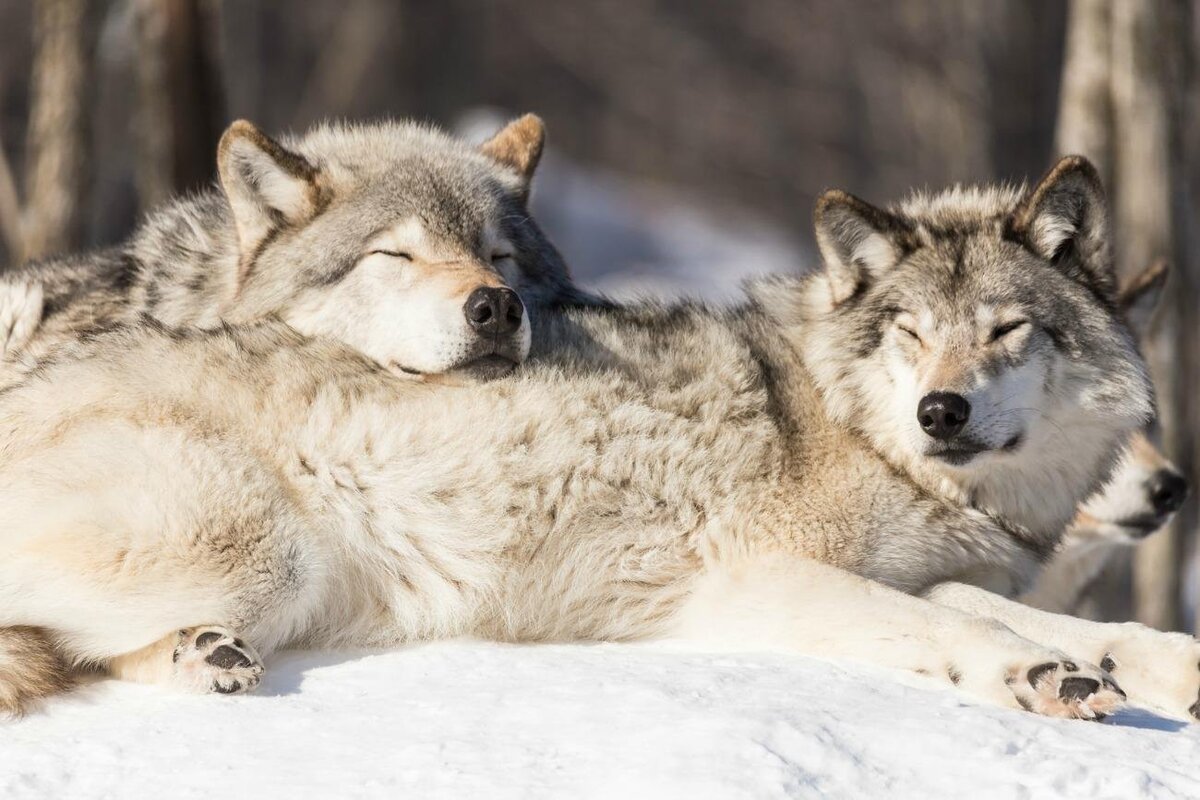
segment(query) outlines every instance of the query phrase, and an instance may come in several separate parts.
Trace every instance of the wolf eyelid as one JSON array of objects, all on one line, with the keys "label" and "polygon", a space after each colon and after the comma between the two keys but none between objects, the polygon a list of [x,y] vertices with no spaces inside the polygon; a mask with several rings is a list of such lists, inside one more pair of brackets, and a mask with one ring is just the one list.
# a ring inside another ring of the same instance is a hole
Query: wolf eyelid
[{"label": "wolf eyelid", "polygon": [[994,342],[1025,325],[1028,324],[1028,320],[1015,320],[995,327],[992,332],[991,341]]},{"label": "wolf eyelid", "polygon": [[370,251],[369,255],[383,255],[404,260],[405,261],[412,261],[412,257],[409,253],[402,251],[392,251],[384,249],[378,249]]},{"label": "wolf eyelid", "polygon": [[921,338],[918,333],[906,326],[901,324],[897,324],[898,329],[918,342],[922,342]]},{"label": "wolf eyelid", "polygon": [[510,259],[515,257],[515,253],[504,251],[506,252],[501,252],[493,253],[490,258],[491,262],[494,263],[501,260]]}]

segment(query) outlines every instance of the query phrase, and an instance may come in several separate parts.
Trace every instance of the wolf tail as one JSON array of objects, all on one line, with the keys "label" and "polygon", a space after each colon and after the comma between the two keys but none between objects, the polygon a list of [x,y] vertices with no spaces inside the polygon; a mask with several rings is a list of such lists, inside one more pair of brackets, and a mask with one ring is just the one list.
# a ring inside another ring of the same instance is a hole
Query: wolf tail
[{"label": "wolf tail", "polygon": [[72,682],[71,670],[45,632],[38,628],[20,626],[0,628],[0,717],[18,718],[34,703],[47,696],[68,689]]}]

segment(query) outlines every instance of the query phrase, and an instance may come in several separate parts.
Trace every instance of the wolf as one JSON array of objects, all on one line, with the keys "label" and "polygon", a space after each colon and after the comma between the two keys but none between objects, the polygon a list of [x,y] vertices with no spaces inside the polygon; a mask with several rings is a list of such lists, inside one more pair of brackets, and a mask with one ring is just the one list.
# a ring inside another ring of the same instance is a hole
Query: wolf
[{"label": "wolf", "polygon": [[544,143],[544,126],[538,117],[526,114],[477,148],[425,126],[400,122],[348,125],[320,124],[301,136],[276,141],[245,120],[233,123],[218,143],[219,187],[172,203],[153,213],[128,241],[115,248],[29,264],[0,277],[0,378],[20,376],[49,351],[79,336],[148,317],[171,327],[215,327],[277,317],[304,334],[336,338],[399,374],[420,377],[450,373],[486,377],[506,372],[528,355],[530,337],[529,305],[535,308],[582,296],[571,284],[565,263],[528,213],[527,198]]},{"label": "wolf", "polygon": [[[260,681],[266,656],[280,647],[380,646],[465,635],[513,642],[678,639],[716,648],[765,649],[856,659],[924,674],[990,703],[1054,716],[1097,719],[1122,703],[1122,690],[1100,660],[1133,677],[1135,697],[1186,716],[1200,689],[1200,644],[1163,646],[1160,633],[1088,623],[1049,631],[1065,645],[1029,638],[996,620],[1017,604],[960,581],[1015,582],[1049,551],[1082,499],[1104,482],[1126,438],[1152,415],[1152,389],[1132,336],[1116,308],[1103,191],[1090,163],[1071,157],[1029,191],[997,187],[918,196],[885,211],[836,190],[822,196],[815,215],[824,268],[806,277],[779,276],[751,285],[743,304],[727,310],[692,304],[560,308],[534,327],[536,358],[492,383],[441,386],[402,380],[337,341],[303,337],[276,322],[199,331],[148,325],[91,336],[0,394],[0,620],[8,652],[0,662],[0,697],[12,713],[61,687],[73,669],[92,664],[120,677],[216,693],[244,692]],[[959,587],[996,599],[996,607],[964,612]]]}]

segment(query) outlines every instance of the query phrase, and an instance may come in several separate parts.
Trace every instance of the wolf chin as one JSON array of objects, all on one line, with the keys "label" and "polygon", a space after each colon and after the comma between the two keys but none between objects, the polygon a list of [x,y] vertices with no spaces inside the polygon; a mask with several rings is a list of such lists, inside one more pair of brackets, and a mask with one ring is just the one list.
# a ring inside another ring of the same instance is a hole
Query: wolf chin
[{"label": "wolf chin", "polygon": [[[252,688],[263,674],[263,656],[282,646],[386,645],[463,634],[513,641],[681,638],[720,648],[766,648],[858,659],[926,674],[989,702],[1051,715],[1095,719],[1114,709],[1124,697],[1112,674],[1138,699],[1186,716],[1200,689],[1200,647],[1144,629],[1064,621],[963,582],[1015,583],[1068,521],[1075,505],[1104,480],[1123,442],[1151,414],[1151,389],[1131,336],[1115,308],[1101,188],[1089,164],[1064,160],[1033,191],[956,191],[882,211],[840,192],[823,197],[816,218],[826,269],[806,279],[778,278],[753,286],[743,307],[719,312],[696,306],[571,309],[545,315],[534,333],[553,345],[509,377],[487,384],[438,387],[402,381],[341,344],[304,338],[277,323],[193,333],[152,327],[99,335],[0,395],[0,626],[59,669],[92,663],[122,677],[226,694]],[[27,655],[0,675],[13,712],[54,685],[30,678]],[[1027,465],[1054,482],[1054,492],[1020,473]]]},{"label": "wolf chin", "polygon": [[171,327],[216,327],[277,317],[306,335],[338,339],[401,375],[420,376],[456,371],[489,377],[506,371],[526,357],[530,343],[530,315],[540,307],[583,297],[570,283],[565,264],[526,210],[530,185],[543,148],[544,130],[539,118],[527,114],[477,148],[427,127],[402,122],[317,126],[304,135],[275,141],[246,121],[235,122],[222,137],[218,150],[219,187],[156,210],[127,243],[111,250],[57,258],[21,267],[0,279],[0,377],[26,372],[47,352],[78,337],[147,317]]}]

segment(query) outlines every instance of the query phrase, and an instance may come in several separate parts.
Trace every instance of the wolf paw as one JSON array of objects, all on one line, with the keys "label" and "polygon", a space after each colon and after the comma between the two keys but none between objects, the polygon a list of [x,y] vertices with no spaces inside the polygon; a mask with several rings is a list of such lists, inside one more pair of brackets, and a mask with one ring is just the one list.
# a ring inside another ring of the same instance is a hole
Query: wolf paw
[{"label": "wolf paw", "polygon": [[1200,720],[1200,640],[1183,633],[1166,633],[1135,623],[1112,625],[1116,630],[1101,659],[1102,666],[1113,674],[1128,692],[1131,701],[1179,718],[1194,721]]},{"label": "wolf paw", "polygon": [[177,683],[191,691],[205,693],[233,694],[251,690],[257,686],[264,671],[263,663],[255,650],[222,626],[203,626],[179,630],[177,644],[172,655]]},{"label": "wolf paw", "polygon": [[1017,702],[1024,709],[1048,716],[1073,719],[1100,720],[1109,715],[1123,704],[1126,694],[1105,671],[1090,664],[1063,659],[1042,662],[1032,666],[1012,667],[1006,674],[1005,681]]}]

